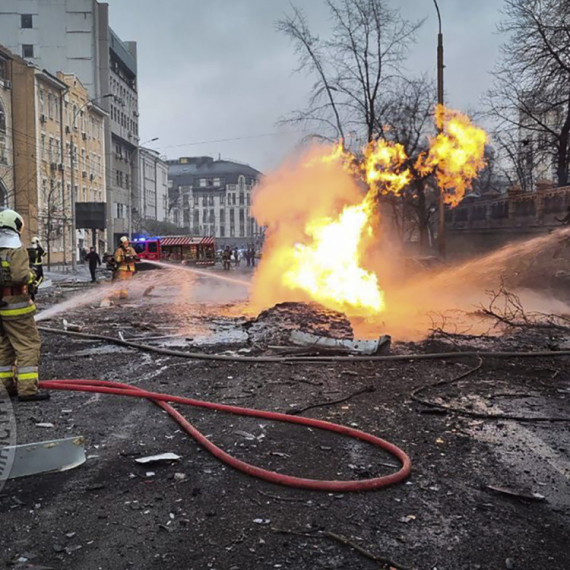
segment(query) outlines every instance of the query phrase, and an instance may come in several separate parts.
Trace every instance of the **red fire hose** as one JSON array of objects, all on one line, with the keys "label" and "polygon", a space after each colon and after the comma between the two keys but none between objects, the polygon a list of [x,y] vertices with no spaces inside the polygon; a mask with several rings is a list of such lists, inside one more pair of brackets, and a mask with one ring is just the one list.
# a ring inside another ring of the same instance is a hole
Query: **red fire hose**
[{"label": "red fire hose", "polygon": [[[216,457],[231,466],[249,475],[274,483],[292,487],[331,492],[350,492],[376,489],[397,483],[407,478],[411,471],[411,461],[403,451],[394,445],[380,438],[356,429],[325,421],[303,417],[209,402],[148,391],[122,383],[106,381],[88,380],[50,380],[40,382],[40,387],[46,389],[92,392],[148,399],[163,409],[180,424],[189,435]],[[204,408],[217,411],[284,422],[299,424],[337,433],[370,443],[385,450],[397,458],[402,464],[401,470],[391,475],[358,481],[316,480],[285,475],[251,465],[228,454],[211,442],[175,409],[168,402]]]}]

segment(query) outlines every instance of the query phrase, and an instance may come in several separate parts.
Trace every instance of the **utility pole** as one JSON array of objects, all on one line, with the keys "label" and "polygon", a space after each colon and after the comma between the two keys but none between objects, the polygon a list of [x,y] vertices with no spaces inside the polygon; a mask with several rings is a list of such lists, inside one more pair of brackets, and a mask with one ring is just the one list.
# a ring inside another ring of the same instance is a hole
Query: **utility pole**
[{"label": "utility pole", "polygon": [[[439,25],[437,52],[437,88],[438,106],[444,106],[444,57],[443,38],[441,16],[437,0],[433,0],[436,7]],[[438,249],[440,257],[444,258],[446,254],[445,221],[445,193],[443,188],[440,188],[439,205]],[[440,135],[443,131],[443,124],[438,124],[438,132]]]},{"label": "utility pole", "polygon": [[[70,199],[72,227],[71,236],[72,260],[72,269],[73,273],[76,273],[77,267],[77,259],[76,261],[77,254],[76,250],[77,246],[76,239],[76,227],[75,204],[75,175],[74,168],[75,170],[74,157],[74,138],[72,133],[70,136],[70,165],[71,195]],[[71,128],[72,130],[74,127],[75,121],[75,117]]]}]

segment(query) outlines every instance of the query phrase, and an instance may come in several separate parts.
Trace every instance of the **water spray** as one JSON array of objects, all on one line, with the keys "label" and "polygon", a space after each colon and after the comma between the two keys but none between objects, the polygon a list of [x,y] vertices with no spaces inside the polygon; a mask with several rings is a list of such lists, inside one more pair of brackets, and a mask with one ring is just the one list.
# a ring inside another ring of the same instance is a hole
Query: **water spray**
[{"label": "water spray", "polygon": [[145,260],[145,263],[155,265],[170,270],[178,271],[179,270],[185,271],[208,278],[212,278],[247,287],[251,287],[251,283],[247,281],[229,277],[210,272],[200,270],[182,265],[173,265],[168,263],[150,260]]}]

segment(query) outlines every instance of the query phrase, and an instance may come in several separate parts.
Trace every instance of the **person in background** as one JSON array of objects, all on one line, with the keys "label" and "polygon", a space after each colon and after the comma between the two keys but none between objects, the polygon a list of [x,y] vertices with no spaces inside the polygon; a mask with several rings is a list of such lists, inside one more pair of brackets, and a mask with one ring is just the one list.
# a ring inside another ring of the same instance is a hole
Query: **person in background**
[{"label": "person in background", "polygon": [[255,267],[255,249],[252,245],[249,250],[249,254],[251,261],[251,267]]},{"label": "person in background", "polygon": [[29,290],[32,300],[35,300],[36,292],[44,279],[43,266],[43,257],[45,256],[45,252],[40,242],[39,237],[34,237],[32,240],[32,245],[27,249],[31,269],[35,272],[36,277],[32,285]]},{"label": "person in background", "polygon": [[91,276],[91,282],[94,283],[96,282],[96,272],[97,266],[101,266],[101,261],[100,257],[96,251],[95,247],[91,247],[89,252],[86,257],[88,263]]},{"label": "person in background", "polygon": [[1,265],[0,278],[2,293],[2,299],[0,303],[0,378],[9,395],[18,398],[20,402],[35,402],[49,399],[49,393],[39,392],[39,378],[38,371],[41,344],[38,330],[34,317],[36,307],[29,294],[28,287],[36,278],[35,272],[30,266],[28,253],[21,243],[21,235],[24,225],[24,220],[16,211],[9,209],[0,209],[0,255]]},{"label": "person in background", "polygon": [[237,247],[234,250],[234,258],[236,267],[240,265],[240,260],[239,251]]},{"label": "person in background", "polygon": [[226,246],[222,254],[222,257],[223,269],[227,271],[230,270],[231,264],[231,259],[232,255],[229,246]]}]

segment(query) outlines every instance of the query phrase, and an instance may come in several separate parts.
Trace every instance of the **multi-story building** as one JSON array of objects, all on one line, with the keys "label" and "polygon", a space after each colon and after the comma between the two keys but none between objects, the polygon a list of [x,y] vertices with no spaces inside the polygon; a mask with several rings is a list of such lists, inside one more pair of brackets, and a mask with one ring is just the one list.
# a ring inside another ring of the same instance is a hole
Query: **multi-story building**
[{"label": "multi-story building", "polygon": [[13,146],[12,103],[11,96],[12,92],[11,67],[11,53],[5,50],[0,47],[0,207],[6,207],[13,206],[14,196],[14,179]]},{"label": "multi-story building", "polygon": [[163,223],[169,221],[168,210],[168,166],[157,151],[150,149],[141,147],[139,152],[140,158],[140,170],[141,190],[138,196],[138,202],[134,205],[139,214],[138,218],[133,219],[135,230],[145,230],[145,224],[155,222]]},{"label": "multi-story building", "polygon": [[12,51],[43,69],[60,70],[75,75],[87,89],[92,100],[96,100],[109,115],[105,122],[105,144],[109,157],[106,174],[107,202],[107,227],[109,239],[116,241],[131,229],[133,215],[139,215],[133,205],[139,203],[137,59],[136,43],[122,41],[109,26],[108,4],[92,0],[66,0],[58,1],[32,0],[1,0],[0,5],[0,39]]},{"label": "multi-story building", "polygon": [[[38,235],[46,248],[50,263],[71,263],[74,245],[93,244],[104,250],[106,244],[104,211],[106,199],[105,154],[103,125],[106,113],[90,100],[87,91],[76,76],[59,72],[57,77],[5,49],[0,47],[0,113],[0,204],[15,208],[24,217],[25,225],[23,241],[28,244],[33,236]],[[101,214],[94,224],[85,224],[85,220],[75,220],[75,202],[89,205],[88,210],[96,206]],[[73,232],[74,224],[78,231]]]},{"label": "multi-story building", "polygon": [[195,235],[216,237],[219,244],[242,245],[253,243],[258,244],[263,236],[263,229],[259,227],[251,215],[250,208],[253,189],[260,179],[261,173],[250,166],[229,160],[215,160],[211,157],[184,157],[168,161],[171,196],[176,199],[176,205],[182,212],[182,225]]}]

